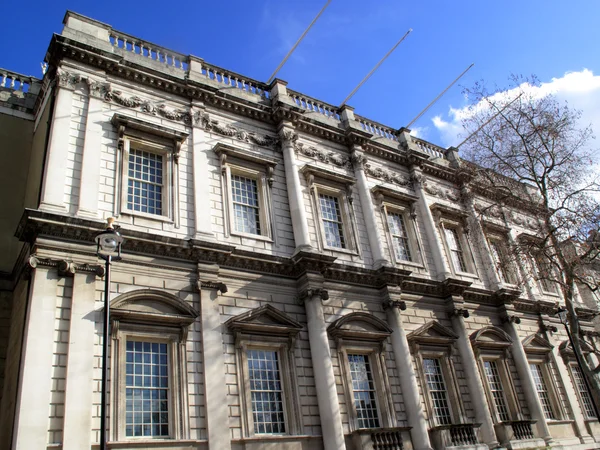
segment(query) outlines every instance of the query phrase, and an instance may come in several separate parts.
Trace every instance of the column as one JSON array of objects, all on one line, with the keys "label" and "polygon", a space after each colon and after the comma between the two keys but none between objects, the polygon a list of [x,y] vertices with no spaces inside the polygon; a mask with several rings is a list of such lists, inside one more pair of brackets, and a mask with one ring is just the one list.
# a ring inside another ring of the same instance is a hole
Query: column
[{"label": "column", "polygon": [[385,265],[389,265],[389,261],[386,259],[378,225],[376,219],[374,206],[371,193],[368,187],[366,175],[364,169],[364,165],[366,162],[366,158],[360,148],[361,147],[355,145],[352,150],[351,158],[353,163],[358,190],[364,218],[367,228],[367,233],[373,259],[373,267],[378,268]]},{"label": "column", "polygon": [[307,324],[312,362],[317,394],[322,433],[325,450],[345,450],[345,441],[331,356],[323,309],[322,300],[328,300],[328,292],[322,289],[313,289],[309,288],[300,295],[304,300],[307,318]]},{"label": "column", "polygon": [[486,400],[486,393],[480,375],[478,364],[470,342],[464,319],[468,314],[467,309],[454,309],[452,313],[452,323],[454,330],[458,336],[457,345],[465,373],[467,374],[466,379],[471,397],[476,422],[481,424],[481,434],[484,441],[490,448],[495,448],[499,446],[494,427],[494,423],[489,410],[489,406]]},{"label": "column", "polygon": [[518,331],[513,321],[515,317],[509,316],[505,325],[505,330],[509,335],[513,341],[512,348],[512,354],[519,377],[521,381],[527,405],[531,415],[532,420],[536,421],[535,425],[537,429],[537,436],[543,439],[548,445],[553,441],[552,437],[544,415],[542,406],[537,393],[534,380],[529,367],[528,359],[519,336]]},{"label": "column", "polygon": [[411,178],[413,182],[415,192],[418,198],[418,204],[426,235],[433,255],[436,277],[439,281],[452,276],[452,272],[442,250],[443,244],[437,230],[436,223],[429,207],[423,186],[425,182],[425,178],[420,168],[413,166],[411,169]]},{"label": "column", "polygon": [[38,262],[35,257],[31,257],[29,263],[33,270],[31,276],[27,315],[25,322],[21,362],[21,378],[18,389],[12,448],[16,450],[27,449],[45,449],[48,441],[49,408],[52,386],[52,373],[53,369],[55,321],[57,294],[57,284],[58,276],[55,270],[49,270],[44,267],[37,267]]},{"label": "column", "polygon": [[[89,88],[88,105],[88,113],[84,137],[83,155],[82,156],[80,189],[78,210],[76,215],[87,218],[94,219],[99,219],[98,208],[98,194],[100,177],[102,124],[103,120],[103,96],[107,90],[103,83],[89,79],[86,80]],[[119,173],[114,176],[118,177]]]},{"label": "column", "polygon": [[214,240],[214,235],[212,231],[212,220],[210,196],[211,196],[211,174],[209,170],[208,152],[211,150],[206,140],[206,133],[203,127],[207,116],[204,110],[204,105],[200,103],[193,103],[192,114],[192,143],[191,145],[192,153],[194,196],[195,239],[205,239]]},{"label": "column", "polygon": [[80,75],[75,75],[59,68],[56,77],[56,96],[48,144],[46,151],[45,169],[41,191],[40,209],[52,212],[63,213],[68,212],[65,202],[65,184],[70,134],[71,112],[73,97],[73,90],[80,79]]},{"label": "column", "polygon": [[198,265],[200,296],[200,307],[202,331],[202,341],[204,365],[204,373],[206,416],[209,450],[222,450],[231,449],[230,432],[227,399],[227,390],[225,382],[225,365],[223,353],[222,325],[220,315],[217,285],[218,285],[218,266]]},{"label": "column", "polygon": [[403,326],[400,311],[402,302],[396,301],[389,301],[384,304],[387,314],[387,321],[393,331],[391,335],[391,342],[397,369],[399,376],[403,399],[408,421],[408,426],[412,427],[410,431],[413,446],[415,450],[431,450],[431,445],[428,432],[428,428],[419,393],[420,391],[416,376],[409,345],[407,339]]},{"label": "column", "polygon": [[308,227],[304,199],[294,151],[294,144],[298,136],[289,122],[283,122],[279,127],[279,134],[281,141],[285,169],[286,183],[294,237],[296,248],[296,252],[310,250],[312,249]]},{"label": "column", "polygon": [[78,273],[74,274],[69,336],[68,361],[66,372],[66,383],[64,423],[63,450],[78,450],[90,447],[92,423],[93,383],[95,323],[96,313],[95,309],[96,273]]}]

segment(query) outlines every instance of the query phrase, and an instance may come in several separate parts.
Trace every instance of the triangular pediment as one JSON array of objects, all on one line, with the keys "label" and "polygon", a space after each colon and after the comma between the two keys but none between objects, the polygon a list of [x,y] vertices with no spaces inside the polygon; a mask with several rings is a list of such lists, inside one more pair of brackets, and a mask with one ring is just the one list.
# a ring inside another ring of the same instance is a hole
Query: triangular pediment
[{"label": "triangular pediment", "polygon": [[337,338],[366,340],[377,341],[381,341],[387,338],[393,332],[387,323],[371,314],[363,312],[355,312],[343,316],[331,324],[328,328],[328,332],[332,337]]},{"label": "triangular pediment", "polygon": [[512,340],[508,334],[505,331],[498,327],[490,326],[481,329],[473,333],[470,337],[471,342],[474,347],[505,348],[512,345]]},{"label": "triangular pediment", "polygon": [[546,353],[550,352],[554,348],[552,344],[540,334],[534,334],[529,336],[523,340],[523,346],[525,351],[531,353]]},{"label": "triangular pediment", "polygon": [[114,319],[118,319],[124,321],[144,323],[154,323],[180,325],[188,325],[194,321],[199,315],[197,311],[189,304],[176,296],[166,292],[152,289],[140,289],[123,294],[111,301],[111,315]]},{"label": "triangular pediment", "polygon": [[458,338],[458,335],[451,330],[434,321],[431,321],[414,331],[407,336],[408,341],[420,342],[441,343],[448,343],[452,342]]},{"label": "triangular pediment", "polygon": [[[564,340],[559,346],[559,351],[563,354],[574,357],[574,352],[573,347],[570,342],[569,340]],[[593,351],[593,348],[587,343],[583,341],[579,341],[581,342],[581,348],[584,353],[589,353]]]},{"label": "triangular pediment", "polygon": [[283,312],[269,304],[262,306],[241,314],[230,319],[225,323],[231,330],[249,333],[280,335],[296,335],[303,327],[300,323],[296,321]]}]

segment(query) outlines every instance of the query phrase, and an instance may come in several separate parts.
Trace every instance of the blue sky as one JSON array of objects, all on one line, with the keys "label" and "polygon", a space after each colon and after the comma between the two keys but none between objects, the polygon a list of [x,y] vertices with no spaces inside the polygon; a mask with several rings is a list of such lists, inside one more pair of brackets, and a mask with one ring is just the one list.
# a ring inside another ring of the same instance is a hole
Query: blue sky
[{"label": "blue sky", "polygon": [[[409,28],[414,30],[372,77],[348,103],[361,115],[395,128],[405,126],[440,92],[471,63],[476,64],[459,83],[468,86],[481,79],[504,86],[510,73],[535,74],[544,82],[557,86],[556,94],[584,112],[584,121],[600,123],[600,36],[597,23],[600,13],[600,2],[591,0],[563,2],[553,0],[499,1],[413,1],[375,0],[368,2],[353,0],[332,0],[331,4],[278,75],[289,83],[290,88],[337,106]],[[28,75],[41,76],[40,66],[52,34],[61,31],[64,12],[70,9],[111,25],[116,29],[186,54],[193,54],[211,63],[265,82],[287,51],[326,2],[322,0],[207,1],[185,2],[140,2],[34,1],[7,14],[3,23],[3,38],[0,42],[0,66]],[[437,144],[446,146],[456,141],[458,110],[464,106],[460,85],[456,86],[412,127],[418,134]]]}]

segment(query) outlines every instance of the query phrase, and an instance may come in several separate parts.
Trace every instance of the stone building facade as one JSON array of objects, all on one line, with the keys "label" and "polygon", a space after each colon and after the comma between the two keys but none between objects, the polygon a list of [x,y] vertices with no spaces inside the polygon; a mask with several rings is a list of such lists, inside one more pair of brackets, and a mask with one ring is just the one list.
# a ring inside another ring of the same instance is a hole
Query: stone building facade
[{"label": "stone building facade", "polygon": [[[0,448],[25,450],[98,448],[102,341],[103,267],[96,255],[94,237],[105,228],[105,219],[114,216],[125,239],[122,260],[112,264],[111,305],[109,449],[266,449],[370,449],[600,448],[600,427],[555,311],[561,300],[557,287],[534,281],[529,260],[513,267],[500,264],[514,242],[539,231],[537,219],[517,204],[497,206],[486,189],[464,176],[463,165],[455,149],[445,149],[359,116],[348,106],[338,108],[289,89],[282,79],[268,85],[122,33],[105,24],[68,11],[62,33],[53,36],[46,57],[48,69],[41,80],[0,69],[0,181],[4,218],[0,224],[2,251],[0,257]],[[592,330],[593,311],[580,305],[581,325]]]}]

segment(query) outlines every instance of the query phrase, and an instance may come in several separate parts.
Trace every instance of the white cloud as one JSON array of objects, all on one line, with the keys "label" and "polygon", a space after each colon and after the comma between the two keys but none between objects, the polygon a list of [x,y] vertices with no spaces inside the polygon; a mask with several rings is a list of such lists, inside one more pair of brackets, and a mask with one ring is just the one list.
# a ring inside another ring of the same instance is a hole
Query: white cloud
[{"label": "white cloud", "polygon": [[[594,75],[591,70],[584,69],[578,72],[568,72],[559,78],[553,78],[548,82],[543,82],[538,86],[520,86],[535,97],[542,97],[549,94],[553,94],[561,101],[567,101],[570,107],[582,111],[581,128],[591,124],[595,133],[600,132],[600,75]],[[443,146],[457,145],[462,141],[461,132],[463,131],[461,121],[469,112],[468,107],[456,108],[450,106],[446,117],[437,116],[432,119],[433,125],[438,132]],[[495,94],[494,98],[499,97],[511,99],[516,97],[518,88]],[[482,108],[487,106],[480,103]]]}]

